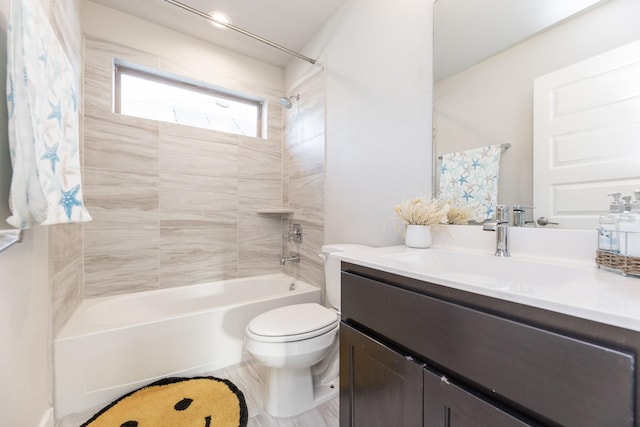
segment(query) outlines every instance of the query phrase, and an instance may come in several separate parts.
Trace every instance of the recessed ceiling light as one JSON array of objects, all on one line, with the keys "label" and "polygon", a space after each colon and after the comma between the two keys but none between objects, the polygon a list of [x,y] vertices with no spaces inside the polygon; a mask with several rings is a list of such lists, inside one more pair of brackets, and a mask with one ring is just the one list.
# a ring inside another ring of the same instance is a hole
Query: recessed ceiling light
[{"label": "recessed ceiling light", "polygon": [[223,24],[231,24],[231,20],[230,19],[227,15],[222,12],[216,11],[212,11],[207,14],[213,19],[209,22],[216,27],[222,29],[226,29],[226,26]]}]

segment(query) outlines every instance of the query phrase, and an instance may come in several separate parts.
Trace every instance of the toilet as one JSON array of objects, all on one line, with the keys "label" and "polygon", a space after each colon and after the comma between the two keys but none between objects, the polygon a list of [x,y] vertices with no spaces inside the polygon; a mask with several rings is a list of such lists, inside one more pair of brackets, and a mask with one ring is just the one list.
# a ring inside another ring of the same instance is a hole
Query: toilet
[{"label": "toilet", "polygon": [[245,343],[247,352],[259,363],[268,368],[265,410],[274,417],[288,417],[300,414],[336,396],[338,392],[338,383],[339,363],[338,338],[340,299],[340,260],[333,257],[331,253],[368,249],[368,246],[352,244],[323,245],[321,257],[325,260],[325,284],[326,303],[330,308],[314,303],[299,304],[282,307],[265,312],[251,320],[246,328]]}]

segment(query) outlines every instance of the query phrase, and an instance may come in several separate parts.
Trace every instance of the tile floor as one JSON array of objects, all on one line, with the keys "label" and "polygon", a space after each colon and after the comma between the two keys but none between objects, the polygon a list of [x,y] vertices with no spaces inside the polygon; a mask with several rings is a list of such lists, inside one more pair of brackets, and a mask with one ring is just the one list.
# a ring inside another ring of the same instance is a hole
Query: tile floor
[{"label": "tile floor", "polygon": [[[339,422],[339,405],[337,397],[312,410],[295,417],[287,418],[275,418],[266,413],[263,405],[266,377],[266,369],[248,361],[208,374],[216,377],[230,379],[244,393],[249,413],[248,427],[337,427]],[[56,427],[78,427],[102,408],[98,407],[90,410],[65,417],[56,423]]]}]

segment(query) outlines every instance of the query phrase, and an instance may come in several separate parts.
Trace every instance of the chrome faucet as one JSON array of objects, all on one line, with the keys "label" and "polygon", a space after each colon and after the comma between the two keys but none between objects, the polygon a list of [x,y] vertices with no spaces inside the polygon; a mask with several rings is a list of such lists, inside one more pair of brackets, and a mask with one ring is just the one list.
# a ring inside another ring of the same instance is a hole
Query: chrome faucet
[{"label": "chrome faucet", "polygon": [[512,207],[513,215],[513,221],[512,225],[515,227],[524,227],[528,224],[533,224],[535,221],[526,221],[526,209],[534,209],[534,206],[515,205]]},{"label": "chrome faucet", "polygon": [[280,262],[281,265],[285,265],[288,262],[300,262],[300,260],[299,256],[290,256],[288,257],[283,257]]},{"label": "chrome faucet", "polygon": [[487,221],[483,223],[483,230],[488,231],[496,231],[496,247],[495,256],[504,257],[510,257],[509,242],[509,206],[505,205],[497,205],[496,210],[495,221]]}]

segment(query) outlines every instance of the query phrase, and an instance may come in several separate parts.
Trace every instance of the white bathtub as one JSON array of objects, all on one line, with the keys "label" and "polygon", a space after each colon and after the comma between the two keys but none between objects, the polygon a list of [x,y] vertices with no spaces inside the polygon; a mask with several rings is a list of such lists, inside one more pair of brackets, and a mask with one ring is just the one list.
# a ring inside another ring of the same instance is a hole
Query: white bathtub
[{"label": "white bathtub", "polygon": [[165,376],[186,376],[204,373],[241,362],[246,356],[243,349],[244,331],[249,321],[258,314],[280,306],[308,302],[321,302],[321,289],[283,274],[274,274],[166,289],[84,300],[54,341],[54,373],[56,418],[108,403],[119,396]]}]

